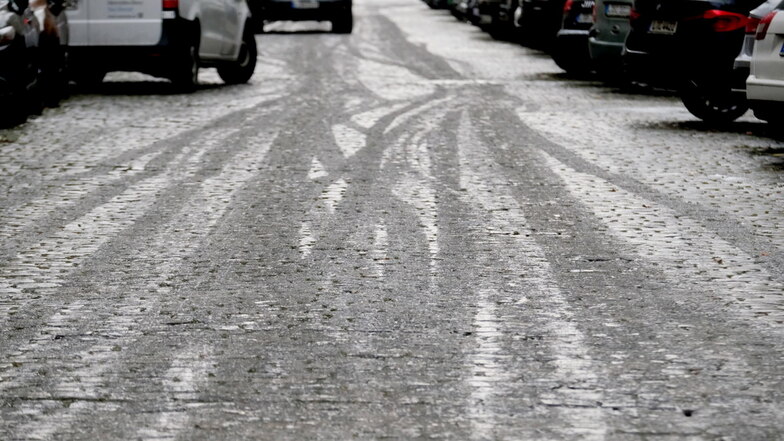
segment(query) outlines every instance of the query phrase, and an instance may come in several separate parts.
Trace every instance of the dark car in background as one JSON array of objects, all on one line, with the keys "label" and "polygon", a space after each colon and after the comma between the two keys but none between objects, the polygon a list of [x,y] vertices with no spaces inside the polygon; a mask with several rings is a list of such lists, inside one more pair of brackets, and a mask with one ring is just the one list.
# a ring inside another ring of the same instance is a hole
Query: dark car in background
[{"label": "dark car in background", "polygon": [[557,33],[551,54],[557,65],[568,73],[573,74],[588,73],[591,69],[591,62],[588,44],[589,33],[593,23],[593,16],[595,0],[566,0],[563,9],[563,19],[561,28]]},{"label": "dark car in background", "polygon": [[592,66],[599,75],[606,78],[620,76],[622,71],[622,55],[626,39],[630,30],[630,18],[634,0],[596,0],[594,12],[594,22],[589,32],[588,45]]},{"label": "dark car in background", "polygon": [[332,23],[332,32],[348,34],[352,32],[353,26],[352,0],[249,0],[248,2],[255,24],[256,32],[262,32],[264,23],[274,21],[328,21]]},{"label": "dark car in background", "polygon": [[565,0],[520,0],[513,14],[513,19],[519,31],[519,37],[523,43],[529,46],[545,49],[551,48],[555,40],[557,33],[561,27],[563,18],[563,12]]},{"label": "dark car in background", "polygon": [[0,101],[3,105],[0,111],[0,124],[7,126],[23,122],[29,114],[39,114],[45,106],[56,106],[65,94],[67,78],[66,68],[67,20],[64,13],[64,0],[34,0],[30,2],[26,0],[0,1]]},{"label": "dark car in background", "polygon": [[733,85],[743,80],[733,68],[734,60],[741,49],[750,11],[760,4],[762,0],[637,0],[631,18],[631,30],[626,40],[624,59],[630,75],[650,84],[657,84],[678,89],[685,107],[694,115],[708,122],[720,123],[733,120],[747,111],[745,94],[735,91]]},{"label": "dark car in background", "polygon": [[501,38],[505,30],[505,24],[499,20],[500,17],[501,5],[504,4],[504,0],[477,0],[474,10],[474,18],[473,20],[480,28],[489,33],[496,38]]}]

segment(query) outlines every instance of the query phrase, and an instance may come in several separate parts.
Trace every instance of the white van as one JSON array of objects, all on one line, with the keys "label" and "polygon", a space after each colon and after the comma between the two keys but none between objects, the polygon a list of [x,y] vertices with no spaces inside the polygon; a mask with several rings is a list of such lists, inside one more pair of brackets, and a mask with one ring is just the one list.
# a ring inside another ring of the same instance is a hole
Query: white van
[{"label": "white van", "polygon": [[68,0],[67,12],[70,29],[69,63],[75,80],[82,83],[100,82],[108,71],[136,71],[170,79],[184,89],[192,89],[196,87],[199,67],[217,67],[219,75],[227,83],[232,84],[248,82],[255,68],[257,49],[246,0]]}]

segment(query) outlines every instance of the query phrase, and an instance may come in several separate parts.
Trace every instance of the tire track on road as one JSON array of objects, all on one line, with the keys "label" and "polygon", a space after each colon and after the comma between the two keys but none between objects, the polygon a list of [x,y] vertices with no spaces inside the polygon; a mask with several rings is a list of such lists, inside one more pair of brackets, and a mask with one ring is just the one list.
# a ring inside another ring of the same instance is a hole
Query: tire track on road
[{"label": "tire track on road", "polygon": [[[224,165],[220,173],[204,180],[196,191],[192,192],[189,200],[156,236],[150,238],[154,248],[140,250],[130,260],[138,263],[132,274],[148,274],[152,276],[119,288],[123,292],[148,292],[149,297],[129,297],[121,304],[113,307],[117,311],[94,332],[101,342],[92,344],[69,358],[78,360],[77,365],[69,368],[69,380],[61,380],[48,387],[40,398],[56,401],[85,401],[105,399],[123,399],[123,389],[106,383],[108,375],[117,370],[125,355],[115,348],[133,348],[143,336],[141,324],[150,320],[146,311],[153,311],[159,299],[172,295],[175,290],[171,283],[210,232],[228,209],[234,194],[259,172],[270,147],[277,136],[277,132],[270,132],[250,141]],[[45,438],[67,430],[89,411],[100,411],[100,407],[69,411],[70,407],[50,410],[45,414],[37,414],[37,409],[22,405],[20,411],[30,420],[35,414],[39,419],[19,429],[17,433],[29,433],[34,437]],[[20,355],[11,357],[4,370],[14,372],[13,380],[0,382],[0,390],[9,397],[15,389],[24,394],[26,380],[31,379],[31,375],[22,375],[18,369],[26,366],[35,369],[24,356],[25,352],[40,353],[47,346],[56,345],[52,339],[42,340],[22,350]],[[168,430],[185,429],[184,414],[167,421],[181,423]],[[200,378],[192,371],[192,383],[206,382],[207,378]],[[171,389],[171,383],[164,383],[164,389]],[[187,356],[193,351],[185,350]],[[157,378],[169,378],[165,375]]]}]

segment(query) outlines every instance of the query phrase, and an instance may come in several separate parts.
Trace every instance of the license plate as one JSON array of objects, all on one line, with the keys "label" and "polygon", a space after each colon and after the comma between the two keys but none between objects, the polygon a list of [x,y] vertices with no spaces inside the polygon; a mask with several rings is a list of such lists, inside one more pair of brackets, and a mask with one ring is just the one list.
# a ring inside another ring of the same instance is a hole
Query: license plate
[{"label": "license plate", "polygon": [[315,9],[319,7],[319,4],[317,0],[292,0],[292,7],[295,9]]},{"label": "license plate", "polygon": [[649,29],[649,33],[655,34],[672,35],[676,33],[678,23],[674,21],[666,21],[654,20],[651,24]]},{"label": "license plate", "polygon": [[605,15],[608,17],[630,17],[631,13],[631,5],[611,4],[607,4],[605,8]]},{"label": "license plate", "polygon": [[576,18],[576,23],[583,24],[591,23],[593,22],[593,18],[591,14],[579,14]]}]

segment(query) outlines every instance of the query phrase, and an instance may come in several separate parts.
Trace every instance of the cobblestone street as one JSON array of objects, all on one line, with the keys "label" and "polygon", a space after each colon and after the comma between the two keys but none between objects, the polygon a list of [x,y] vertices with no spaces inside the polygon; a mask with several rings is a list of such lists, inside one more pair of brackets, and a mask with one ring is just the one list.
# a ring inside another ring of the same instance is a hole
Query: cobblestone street
[{"label": "cobblestone street", "polygon": [[329,24],[281,22],[257,37],[260,58],[249,85],[225,86],[212,69],[203,69],[195,94],[172,93],[169,82],[131,73],[111,73],[98,89],[72,97],[21,126],[0,133],[0,440],[454,439],[459,440],[773,440],[784,436],[784,141],[750,113],[726,127],[710,128],[692,117],[675,96],[570,79],[544,53],[493,38],[415,0],[357,0],[353,35],[329,34]]}]

